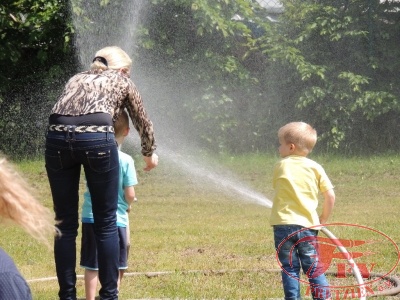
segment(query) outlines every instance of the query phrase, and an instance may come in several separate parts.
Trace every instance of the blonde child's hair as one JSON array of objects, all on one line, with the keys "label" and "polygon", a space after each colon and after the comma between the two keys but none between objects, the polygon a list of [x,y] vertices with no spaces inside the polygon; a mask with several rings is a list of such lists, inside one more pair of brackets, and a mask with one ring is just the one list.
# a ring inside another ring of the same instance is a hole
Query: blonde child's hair
[{"label": "blonde child's hair", "polygon": [[19,225],[32,236],[50,247],[48,239],[49,235],[60,234],[54,225],[54,217],[52,213],[32,196],[32,192],[25,181],[4,158],[0,158],[0,218],[2,222],[10,220]]},{"label": "blonde child's hair", "polygon": [[285,125],[278,130],[278,138],[289,144],[291,143],[295,145],[298,150],[307,154],[311,152],[315,145],[317,141],[317,133],[315,129],[307,123],[301,122],[292,122]]},{"label": "blonde child's hair", "polygon": [[122,110],[119,115],[117,119],[114,124],[115,136],[117,138],[121,137],[123,134],[123,133],[126,128],[129,128],[129,120],[128,113],[125,111],[127,110]]},{"label": "blonde child's hair", "polygon": [[109,69],[118,70],[122,68],[130,69],[132,65],[132,61],[128,54],[119,47],[115,46],[110,46],[103,48],[96,52],[95,57],[105,58],[107,65],[100,61],[95,59],[91,65],[91,70],[105,70]]}]

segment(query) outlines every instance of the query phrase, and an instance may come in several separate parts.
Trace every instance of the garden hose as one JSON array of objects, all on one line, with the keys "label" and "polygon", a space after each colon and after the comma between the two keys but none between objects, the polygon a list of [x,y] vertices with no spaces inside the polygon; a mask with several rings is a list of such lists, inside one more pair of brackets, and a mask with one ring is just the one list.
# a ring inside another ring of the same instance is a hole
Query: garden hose
[{"label": "garden hose", "polygon": [[361,291],[361,295],[360,300],[365,300],[366,298],[366,290],[364,285],[364,281],[362,277],[361,273],[358,267],[346,249],[341,243],[326,227],[322,227],[321,230],[327,237],[331,239],[334,244],[336,245],[340,252],[341,252],[346,255],[345,256],[349,263],[352,269]]},{"label": "garden hose", "polygon": [[[321,230],[325,235],[333,241],[339,250],[344,254],[352,268],[353,272],[361,291],[361,295],[360,300],[366,300],[366,290],[363,278],[359,269],[349,253],[336,237],[325,227],[322,227]],[[370,278],[379,277],[388,281],[393,287],[389,289],[384,289],[384,290],[375,292],[367,297],[389,296],[393,296],[400,293],[400,280],[397,278],[376,273],[370,273]],[[182,274],[201,273],[207,275],[218,274],[218,275],[235,272],[281,272],[281,269],[268,269],[264,270],[256,269],[249,270],[249,269],[233,269],[229,270],[191,270],[181,271]],[[177,271],[157,271],[155,272],[130,272],[124,273],[124,277],[139,276],[145,276],[149,278],[178,273]],[[58,280],[57,277],[48,277],[46,278],[40,278],[27,280],[28,283]],[[326,274],[330,274],[337,275],[337,273],[328,271]],[[83,279],[83,275],[77,275],[77,278]]]},{"label": "garden hose", "polygon": [[[326,227],[322,227],[321,230],[326,236],[332,240],[332,241],[337,247],[346,257],[353,271],[355,277],[360,287],[361,293],[361,297],[358,299],[363,300],[367,298],[366,295],[367,295],[366,290],[362,276],[358,267],[346,249],[341,243],[339,239],[332,234]],[[374,292],[373,294],[369,295],[369,297],[388,296],[392,296],[396,295],[400,293],[400,281],[398,278],[386,276],[376,273],[371,273],[370,278],[379,277],[388,281],[394,286],[389,289],[385,289],[381,291]],[[327,272],[327,274],[332,274],[336,275],[336,272]]]}]

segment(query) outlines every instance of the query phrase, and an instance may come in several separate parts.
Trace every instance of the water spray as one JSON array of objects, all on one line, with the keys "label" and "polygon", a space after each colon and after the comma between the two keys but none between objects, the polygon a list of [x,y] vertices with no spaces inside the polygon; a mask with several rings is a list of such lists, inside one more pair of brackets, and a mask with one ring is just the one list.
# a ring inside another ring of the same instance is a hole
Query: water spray
[{"label": "water spray", "polygon": [[[104,22],[104,15],[97,16],[92,7],[87,7],[86,13],[94,13],[89,17],[96,25],[94,28],[95,32],[89,32],[89,36],[79,35],[83,32],[78,32],[75,42],[78,52],[80,61],[83,66],[90,62],[95,51],[101,48],[106,44],[112,45],[117,44],[129,51],[133,49],[136,23],[138,18],[134,13],[140,11],[140,7],[144,6],[146,2],[144,0],[134,1],[124,0],[125,2],[120,6],[125,8],[126,15],[115,18],[112,14],[112,20],[121,22],[110,27],[109,22]],[[185,171],[199,178],[212,182],[215,187],[222,188],[229,193],[234,193],[246,201],[254,203],[268,208],[272,208],[272,201],[267,198],[262,194],[257,192],[243,184],[240,180],[235,180],[231,176],[219,175],[213,169],[205,167],[205,165],[190,159],[186,154],[185,159],[181,159],[177,153],[168,149],[159,149],[161,155],[165,154],[167,158]],[[339,241],[326,227],[322,227],[321,231],[334,242],[340,251],[346,255],[359,285],[365,289],[363,279],[357,266],[345,248],[341,245]],[[380,292],[375,293],[374,296],[387,295],[394,295],[400,293],[400,282],[394,278],[390,279],[386,278],[392,282],[395,288]],[[124,276],[131,276],[146,275],[147,277],[177,273],[174,271],[161,271],[159,272],[141,272],[125,273]],[[57,280],[57,277],[42,278],[27,280],[29,282],[33,282]],[[74,22],[76,28],[82,28],[81,20],[86,19],[75,15]],[[115,35],[113,31],[115,27],[122,28],[121,32],[128,33],[128,36],[121,36]],[[195,272],[204,273],[204,270],[194,270],[181,273],[188,273]],[[281,270],[266,270],[270,272],[278,272]],[[77,278],[84,278],[81,274]],[[99,36],[103,37],[101,39],[95,38]],[[367,299],[363,295],[362,300]],[[250,270],[240,270],[241,272]],[[214,271],[217,273],[223,271]],[[117,41],[113,39],[117,37]],[[233,272],[236,270],[229,270]]]},{"label": "water spray", "polygon": [[209,163],[201,162],[199,158],[190,157],[190,155],[181,155],[167,148],[163,148],[158,151],[162,159],[164,158],[173,163],[175,167],[182,169],[186,173],[194,177],[199,181],[206,181],[209,186],[213,186],[218,189],[223,191],[228,194],[234,194],[240,197],[243,201],[254,203],[268,208],[272,208],[272,202],[267,197],[248,186],[240,180],[235,178],[233,174],[228,174],[226,170],[222,170],[221,167],[219,173],[215,170],[215,166],[211,167]]}]

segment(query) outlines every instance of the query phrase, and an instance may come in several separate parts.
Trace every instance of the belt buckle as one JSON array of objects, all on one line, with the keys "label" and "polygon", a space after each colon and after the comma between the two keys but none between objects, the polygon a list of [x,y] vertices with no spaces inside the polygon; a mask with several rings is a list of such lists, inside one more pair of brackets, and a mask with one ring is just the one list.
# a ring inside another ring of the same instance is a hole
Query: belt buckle
[{"label": "belt buckle", "polygon": [[66,129],[65,131],[73,133],[75,133],[76,127],[78,126],[74,125],[66,125]]}]

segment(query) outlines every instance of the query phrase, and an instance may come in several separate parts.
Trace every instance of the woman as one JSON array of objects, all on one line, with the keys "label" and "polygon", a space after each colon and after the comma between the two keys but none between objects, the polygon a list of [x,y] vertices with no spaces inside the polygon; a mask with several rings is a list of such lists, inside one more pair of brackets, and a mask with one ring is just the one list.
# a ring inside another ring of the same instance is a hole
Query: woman
[{"label": "woman", "polygon": [[99,279],[102,286],[99,293],[102,300],[118,299],[117,281],[118,277],[118,239],[116,221],[119,170],[118,151],[114,135],[113,123],[125,107],[128,111],[133,125],[140,135],[143,155],[146,165],[144,170],[148,171],[157,166],[158,158],[154,152],[156,148],[152,122],[148,119],[139,94],[129,75],[132,62],[128,55],[121,48],[113,46],[101,49],[96,54],[91,66],[91,70],[77,74],[69,80],[53,109],[49,118],[49,126],[46,139],[45,163],[52,194],[57,225],[63,236],[56,238],[54,246],[56,269],[59,285],[59,298],[67,300],[76,299],[76,242],[78,223],[79,182],[81,169],[83,165],[87,182],[92,198],[95,234],[98,251]]}]

